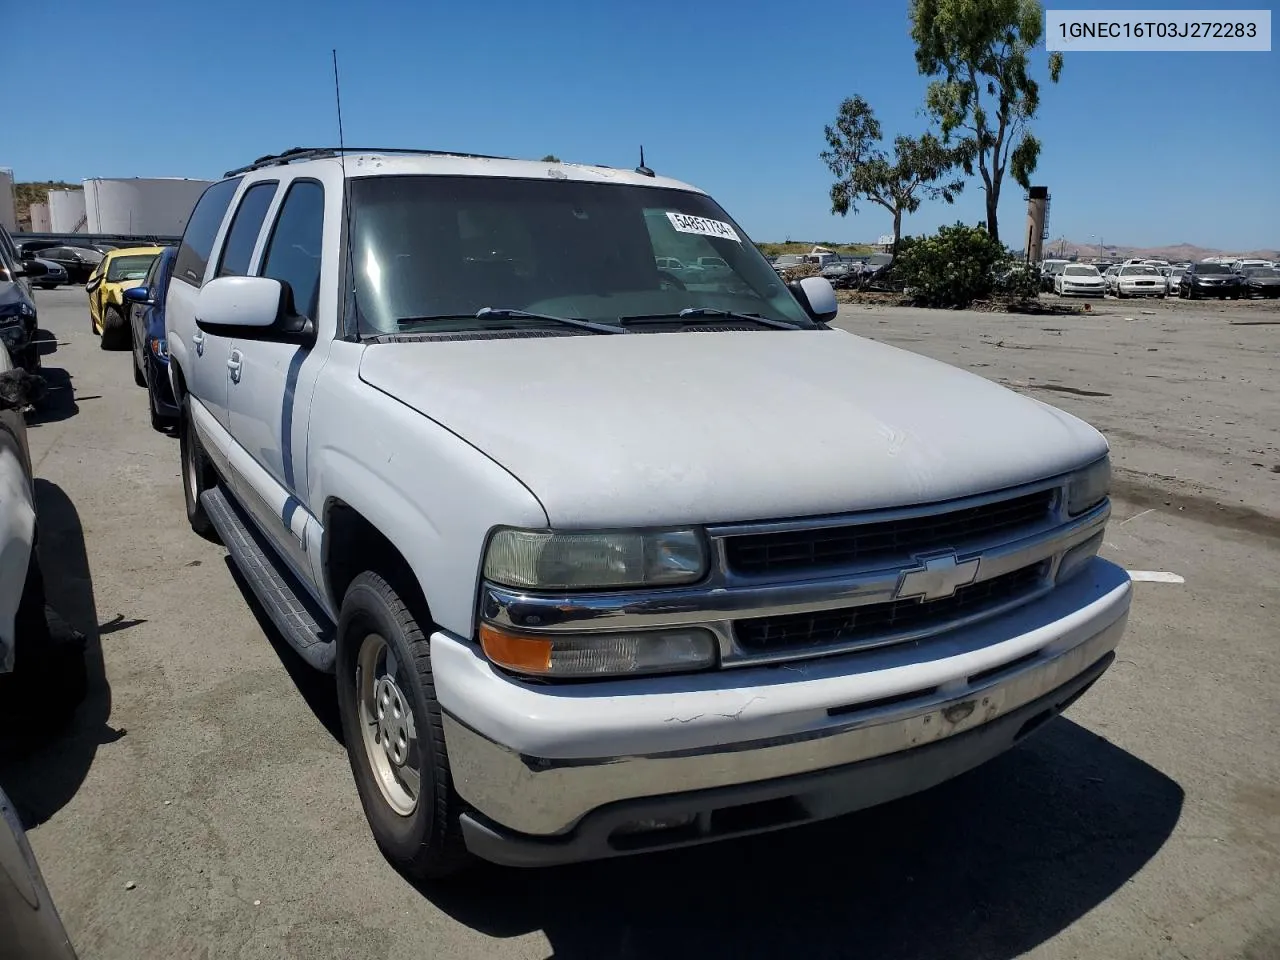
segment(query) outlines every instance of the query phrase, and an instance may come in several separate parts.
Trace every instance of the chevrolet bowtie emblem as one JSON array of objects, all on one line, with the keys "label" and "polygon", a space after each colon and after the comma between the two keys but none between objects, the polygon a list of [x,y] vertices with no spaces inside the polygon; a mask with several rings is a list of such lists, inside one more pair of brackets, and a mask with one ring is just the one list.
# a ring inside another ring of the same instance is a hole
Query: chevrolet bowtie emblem
[{"label": "chevrolet bowtie emblem", "polygon": [[916,557],[919,566],[904,570],[900,576],[895,596],[898,600],[918,598],[928,602],[953,596],[958,588],[971,584],[976,580],[980,562],[978,557],[959,562],[954,550],[937,555]]}]

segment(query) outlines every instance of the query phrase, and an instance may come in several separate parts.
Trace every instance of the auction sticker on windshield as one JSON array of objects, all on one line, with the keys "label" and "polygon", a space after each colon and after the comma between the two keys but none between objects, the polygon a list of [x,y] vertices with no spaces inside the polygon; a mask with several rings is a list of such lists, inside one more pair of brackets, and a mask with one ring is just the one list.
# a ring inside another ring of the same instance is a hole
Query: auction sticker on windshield
[{"label": "auction sticker on windshield", "polygon": [[727,223],[712,219],[673,212],[667,212],[667,216],[675,230],[679,232],[732,240],[738,243],[742,242],[733,227]]}]

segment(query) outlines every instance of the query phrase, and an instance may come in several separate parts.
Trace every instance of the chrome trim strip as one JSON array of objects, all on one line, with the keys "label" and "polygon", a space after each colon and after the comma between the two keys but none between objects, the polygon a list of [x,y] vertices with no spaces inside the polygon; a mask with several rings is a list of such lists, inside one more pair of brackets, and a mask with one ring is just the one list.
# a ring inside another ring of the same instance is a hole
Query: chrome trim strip
[{"label": "chrome trim strip", "polygon": [[[569,593],[532,593],[487,583],[482,585],[480,612],[485,621],[520,632],[545,633],[648,629],[729,620],[817,612],[894,600],[902,568],[896,567],[831,577],[764,584],[720,585],[705,583],[693,587],[589,594]],[[1102,530],[1111,512],[1107,502],[1072,521],[1025,538],[977,550],[965,549],[959,556],[981,558],[975,584],[1056,557]]]},{"label": "chrome trim strip", "polygon": [[[1070,479],[1082,470],[1023,485],[968,497],[917,505],[851,513],[773,521],[710,525],[706,529],[710,537],[721,538],[863,525],[949,513],[1013,499],[1052,488],[1065,488]],[[1053,506],[1055,513],[1061,508],[1063,498],[1059,497]]]},{"label": "chrome trim strip", "polygon": [[476,732],[449,713],[443,713],[444,732],[455,784],[463,798],[487,816],[512,830],[543,836],[564,833],[592,810],[610,802],[761,781],[850,764],[945,739],[981,725],[1052,692],[1087,670],[1117,646],[1127,622],[1127,611],[1084,642],[1057,654],[1050,645],[1035,658],[966,688],[930,691],[911,701],[842,714],[823,725],[783,737],[672,753],[562,761],[522,756]]}]

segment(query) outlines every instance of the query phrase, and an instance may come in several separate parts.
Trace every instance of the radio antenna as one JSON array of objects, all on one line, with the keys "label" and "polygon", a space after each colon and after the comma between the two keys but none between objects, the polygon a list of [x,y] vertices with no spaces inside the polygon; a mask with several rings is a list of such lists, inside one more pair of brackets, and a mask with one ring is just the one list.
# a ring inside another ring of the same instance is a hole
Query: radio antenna
[{"label": "radio antenna", "polygon": [[[357,299],[352,250],[353,239],[350,206],[347,189],[347,180],[345,166],[345,146],[342,117],[338,63],[336,48],[331,48],[332,56],[337,116],[339,148],[338,155],[343,180],[342,199],[344,213],[345,235],[345,252],[347,283],[350,289],[351,305],[355,313],[356,327],[355,338],[359,338],[359,311]],[[344,312],[344,335],[350,336],[351,332]]]}]

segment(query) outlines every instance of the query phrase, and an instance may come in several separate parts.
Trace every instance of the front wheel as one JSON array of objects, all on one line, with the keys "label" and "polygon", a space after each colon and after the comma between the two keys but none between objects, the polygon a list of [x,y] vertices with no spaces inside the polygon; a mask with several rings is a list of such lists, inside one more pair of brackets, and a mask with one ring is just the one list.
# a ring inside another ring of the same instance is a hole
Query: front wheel
[{"label": "front wheel", "polygon": [[416,878],[440,878],[457,871],[469,861],[458,820],[463,803],[453,787],[444,739],[440,707],[435,695],[430,656],[429,630],[424,630],[395,587],[378,573],[364,572],[355,578],[343,599],[337,631],[336,684],[344,738],[361,803],[378,846],[395,866]]},{"label": "front wheel", "polygon": [[189,397],[183,399],[180,425],[180,452],[185,505],[189,523],[193,531],[207,539],[214,539],[216,535],[212,523],[199,499],[201,493],[213,487],[215,481],[214,472],[203,451],[191,420]]},{"label": "front wheel", "polygon": [[114,306],[109,306],[104,309],[100,345],[103,350],[115,350],[120,348],[125,334],[125,320],[119,309]]}]

